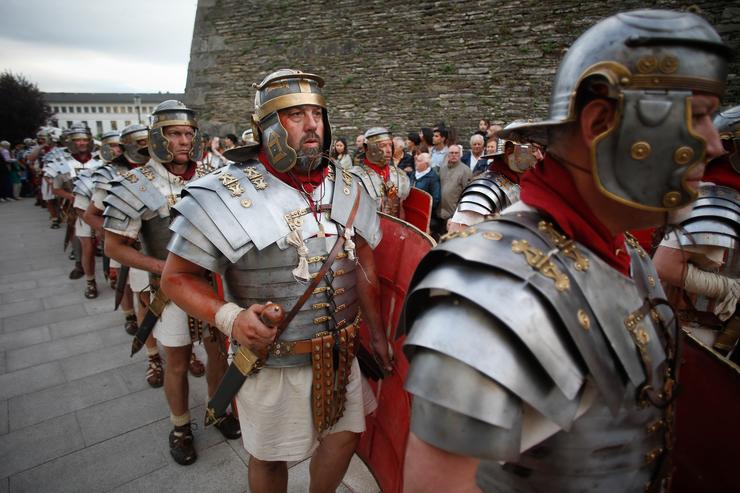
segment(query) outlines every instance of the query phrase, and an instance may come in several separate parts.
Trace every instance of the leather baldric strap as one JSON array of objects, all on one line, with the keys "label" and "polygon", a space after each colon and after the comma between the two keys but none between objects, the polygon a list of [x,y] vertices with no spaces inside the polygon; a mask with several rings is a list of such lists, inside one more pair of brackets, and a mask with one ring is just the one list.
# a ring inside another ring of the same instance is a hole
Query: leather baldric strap
[{"label": "leather baldric strap", "polygon": [[[312,296],[315,289],[326,274],[344,245],[345,239],[344,235],[339,235],[335,243],[326,260],[320,269],[312,278],[305,291],[278,327],[275,340],[277,341],[282,333],[308,299]],[[358,188],[356,196],[345,227],[347,229],[351,228],[354,222],[358,210],[361,193]]]}]

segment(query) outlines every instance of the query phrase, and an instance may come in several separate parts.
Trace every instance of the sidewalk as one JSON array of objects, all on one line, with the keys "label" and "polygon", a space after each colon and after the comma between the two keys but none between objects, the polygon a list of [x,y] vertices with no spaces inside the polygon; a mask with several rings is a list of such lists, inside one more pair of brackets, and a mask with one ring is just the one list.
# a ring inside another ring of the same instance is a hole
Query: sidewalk
[{"label": "sidewalk", "polygon": [[[162,389],[151,389],[144,380],[146,366],[144,350],[130,359],[131,338],[123,330],[123,315],[113,311],[113,291],[103,279],[98,258],[98,285],[100,296],[93,301],[83,298],[84,279],[73,281],[66,277],[74,265],[62,251],[64,229],[49,230],[47,212],[33,205],[33,198],[13,203],[0,203],[0,399],[0,492],[141,492],[145,491],[210,492],[247,492],[247,455],[240,440],[226,441],[215,428],[202,428],[206,387],[204,378],[190,378],[190,411],[198,424],[194,435],[199,458],[195,464],[187,467],[176,465],[169,455],[167,439],[170,428],[168,409]],[[379,490],[362,462],[355,457],[339,492],[373,493]],[[308,460],[290,466],[289,492],[308,491]],[[205,361],[204,351],[198,346],[198,355]]]}]

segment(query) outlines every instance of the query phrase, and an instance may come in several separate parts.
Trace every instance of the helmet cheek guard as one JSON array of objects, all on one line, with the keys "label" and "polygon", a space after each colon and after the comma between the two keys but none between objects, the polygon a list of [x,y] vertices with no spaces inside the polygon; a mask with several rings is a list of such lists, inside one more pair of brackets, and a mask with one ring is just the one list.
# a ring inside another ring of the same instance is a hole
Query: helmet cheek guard
[{"label": "helmet cheek guard", "polygon": [[727,157],[731,165],[735,172],[740,173],[740,106],[736,106],[720,112],[715,118],[713,122],[720,134],[723,146],[727,153]]},{"label": "helmet cheek guard", "polygon": [[[307,105],[320,106],[323,110],[323,131],[322,154],[328,157],[332,133],[325,101],[321,91],[325,81],[319,76],[292,69],[282,69],[269,74],[258,84],[252,84],[257,90],[255,97],[255,112],[252,118],[253,135],[266,154],[271,166],[280,172],[286,172],[295,167],[299,160],[299,149],[293,149],[288,143],[288,132],[279,120],[279,111],[293,107]],[[314,168],[325,166],[328,160],[323,157],[310,166]],[[251,147],[255,144],[248,143],[245,147]]]},{"label": "helmet cheek guard", "polygon": [[147,149],[150,156],[162,164],[171,163],[174,159],[170,140],[164,135],[164,128],[171,126],[188,126],[193,129],[194,135],[188,155],[190,160],[197,161],[202,157],[202,148],[201,135],[195,117],[195,112],[179,101],[173,100],[168,100],[159,104],[152,115],[152,124],[149,130],[149,137]]},{"label": "helmet cheek guard", "polygon": [[507,126],[501,135],[508,140],[548,145],[552,128],[578,121],[576,102],[592,79],[602,78],[609,95],[601,96],[616,102],[617,108],[611,129],[595,139],[590,148],[590,161],[596,186],[607,197],[637,209],[657,211],[673,210],[689,203],[697,195],[685,183],[690,169],[706,160],[706,143],[691,127],[691,98],[694,91],[721,96],[725,89],[728,62],[732,53],[708,21],[691,13],[663,10],[639,10],[614,15],[596,24],[580,36],[569,49],[560,65],[553,84],[549,118],[540,122],[515,122]]},{"label": "helmet cheek guard", "polygon": [[365,158],[371,163],[380,166],[384,166],[388,164],[388,160],[386,159],[384,150],[379,145],[381,142],[392,141],[391,133],[386,128],[380,127],[374,127],[367,130],[364,135],[365,139]]},{"label": "helmet cheek guard", "polygon": [[282,172],[290,170],[295,164],[297,159],[297,152],[288,143],[288,136],[287,131],[281,123],[277,112],[273,113],[261,123],[264,129],[262,133],[262,145],[266,152],[271,165],[277,170]]},{"label": "helmet cheek guard", "polygon": [[[590,155],[594,178],[601,192],[613,199],[642,209],[658,211],[683,207],[696,198],[696,192],[689,189],[684,183],[685,177],[691,168],[702,163],[705,156],[706,142],[691,130],[691,91],[667,91],[663,94],[654,94],[641,91],[623,90],[620,98],[613,127],[595,139],[591,146]],[[650,186],[656,182],[661,183],[662,187]],[[635,196],[640,198],[639,204],[635,204]]]}]

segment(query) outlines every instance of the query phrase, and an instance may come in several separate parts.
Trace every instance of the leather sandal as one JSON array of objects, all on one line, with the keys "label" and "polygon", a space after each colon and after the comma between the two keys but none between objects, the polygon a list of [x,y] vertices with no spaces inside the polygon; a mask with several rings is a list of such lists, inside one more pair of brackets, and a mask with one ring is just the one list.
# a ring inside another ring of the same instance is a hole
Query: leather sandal
[{"label": "leather sandal", "polygon": [[148,357],[148,366],[146,376],[146,380],[149,385],[154,388],[158,388],[163,385],[164,377],[164,372],[161,358],[159,354],[156,354]]},{"label": "leather sandal", "polygon": [[205,373],[205,367],[203,363],[198,359],[195,353],[191,353],[191,357],[189,365],[189,373],[195,377],[202,377]]},{"label": "leather sandal", "polygon": [[86,298],[91,299],[97,298],[98,294],[98,292],[95,280],[89,280],[88,282],[87,280],[87,285],[85,290],[84,295]]},{"label": "leather sandal", "polygon": [[126,316],[124,327],[127,334],[134,336],[138,330],[138,326],[137,322],[136,315],[132,314],[133,315]]},{"label": "leather sandal", "polygon": [[76,263],[74,269],[70,272],[69,277],[69,279],[74,279],[72,280],[80,279],[84,274],[81,263],[77,262],[79,263]]},{"label": "leather sandal", "polygon": [[233,414],[229,413],[220,420],[214,425],[221,433],[225,438],[230,440],[240,438],[241,436],[240,424],[237,418]]},{"label": "leather sandal", "polygon": [[197,455],[194,446],[194,440],[191,427],[189,423],[182,426],[177,426],[170,432],[169,439],[170,453],[175,461],[181,465],[189,465],[195,462]]}]

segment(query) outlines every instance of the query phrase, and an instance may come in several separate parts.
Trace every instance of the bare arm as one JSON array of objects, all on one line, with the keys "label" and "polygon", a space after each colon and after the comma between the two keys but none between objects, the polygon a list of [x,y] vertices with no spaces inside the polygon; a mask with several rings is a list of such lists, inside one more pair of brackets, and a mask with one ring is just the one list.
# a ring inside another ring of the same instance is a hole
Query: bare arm
[{"label": "bare arm", "polygon": [[96,230],[96,231],[101,232],[103,231],[103,212],[99,209],[91,202],[88,207],[84,212],[83,220]]},{"label": "bare arm", "polygon": [[654,255],[653,261],[659,276],[662,281],[672,286],[683,288],[689,257],[689,252],[669,247],[659,246]]},{"label": "bare arm", "polygon": [[407,446],[404,470],[404,493],[424,493],[432,491],[452,491],[462,493],[482,493],[475,483],[475,476],[479,461],[475,458],[453,454],[424,442],[411,432]]},{"label": "bare arm", "polygon": [[114,259],[124,265],[160,275],[164,267],[164,262],[153,257],[148,256],[136,250],[133,246],[136,240],[105,230],[105,255]]},{"label": "bare arm", "polygon": [[362,312],[371,336],[371,343],[374,351],[387,372],[391,372],[393,368],[391,359],[389,354],[387,338],[382,323],[380,304],[380,284],[377,276],[372,249],[362,237],[356,236],[356,241],[359,264],[356,270],[356,283],[359,301]]},{"label": "bare arm", "polygon": [[72,203],[73,203],[75,198],[73,194],[69,192],[62,188],[53,188],[53,194],[58,197],[66,199]]},{"label": "bare arm", "polygon": [[[197,265],[171,252],[167,259],[161,281],[161,287],[170,299],[187,313],[196,318],[215,325],[215,314],[225,303],[213,289],[208,280],[208,271]],[[276,333],[276,328],[267,327],[260,321],[259,316],[265,305],[253,304],[240,314],[235,321],[232,334],[228,334],[235,338],[240,344],[248,346],[251,350],[259,350],[265,348],[274,340]]]}]

